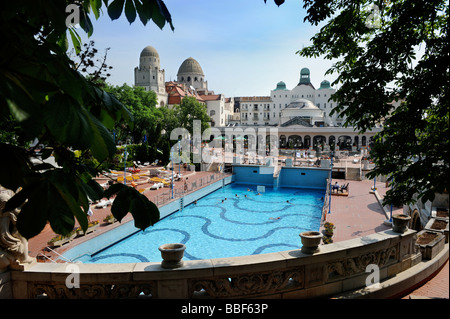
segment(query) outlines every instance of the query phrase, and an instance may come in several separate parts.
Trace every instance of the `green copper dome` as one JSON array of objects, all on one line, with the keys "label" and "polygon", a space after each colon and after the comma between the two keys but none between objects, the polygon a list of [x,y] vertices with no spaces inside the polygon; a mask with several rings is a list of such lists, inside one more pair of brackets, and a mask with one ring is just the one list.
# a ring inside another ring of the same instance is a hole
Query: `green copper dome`
[{"label": "green copper dome", "polygon": [[277,87],[276,87],[275,91],[280,90],[287,90],[286,88],[286,84],[282,81],[281,81],[277,83]]},{"label": "green copper dome", "polygon": [[302,68],[300,72],[300,79],[299,84],[306,84],[306,85],[310,84],[310,70],[307,68]]},{"label": "green copper dome", "polygon": [[321,82],[319,90],[320,89],[331,89],[331,86],[329,81],[325,80]]}]

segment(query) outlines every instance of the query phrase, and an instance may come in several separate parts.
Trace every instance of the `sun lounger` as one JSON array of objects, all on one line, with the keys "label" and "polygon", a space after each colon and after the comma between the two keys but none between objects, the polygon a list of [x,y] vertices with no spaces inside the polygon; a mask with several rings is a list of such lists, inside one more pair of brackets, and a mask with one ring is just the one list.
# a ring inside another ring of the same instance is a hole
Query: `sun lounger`
[{"label": "sun lounger", "polygon": [[150,188],[152,190],[156,190],[165,186],[164,185],[162,182],[157,183],[153,184]]}]

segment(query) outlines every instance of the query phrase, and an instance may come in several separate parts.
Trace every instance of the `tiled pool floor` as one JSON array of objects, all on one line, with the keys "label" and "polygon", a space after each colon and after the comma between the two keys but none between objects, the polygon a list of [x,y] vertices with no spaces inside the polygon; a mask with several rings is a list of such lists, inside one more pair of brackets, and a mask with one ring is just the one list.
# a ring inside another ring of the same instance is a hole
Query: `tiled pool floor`
[{"label": "tiled pool floor", "polygon": [[184,259],[189,260],[239,256],[279,251],[301,247],[299,233],[308,230],[319,230],[324,190],[298,189],[280,189],[276,191],[270,188],[266,188],[266,192],[258,194],[255,187],[250,187],[231,184],[208,195],[178,212],[163,219],[153,226],[126,239],[88,258],[81,259],[86,263],[116,263],[154,261],[160,261],[161,257],[158,248],[161,244],[178,242],[187,245]]}]

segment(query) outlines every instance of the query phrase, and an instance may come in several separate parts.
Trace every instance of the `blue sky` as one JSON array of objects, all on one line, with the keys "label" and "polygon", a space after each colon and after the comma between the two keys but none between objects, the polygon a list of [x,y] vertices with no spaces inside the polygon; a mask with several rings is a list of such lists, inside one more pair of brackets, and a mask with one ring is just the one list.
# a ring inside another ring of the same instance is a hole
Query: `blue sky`
[{"label": "blue sky", "polygon": [[299,49],[310,44],[310,38],[321,28],[302,22],[306,14],[301,0],[288,0],[278,8],[272,0],[268,0],[266,4],[261,0],[164,0],[172,16],[175,32],[167,24],[162,31],[150,21],[145,27],[138,18],[130,25],[123,14],[119,20],[111,21],[106,13],[98,20],[92,17],[95,30],[91,38],[96,42],[96,47],[100,52],[109,47],[107,64],[113,66],[112,75],[107,81],[115,85],[125,84],[134,85],[134,69],[139,63],[139,56],[142,49],[148,45],[154,46],[159,53],[161,61],[161,68],[165,69],[166,81],[175,80],[178,68],[185,59],[192,57],[200,63],[205,74],[209,89],[228,97],[245,96],[268,96],[279,81],[284,81],[290,90],[298,84],[300,68],[307,67],[311,70],[311,81],[317,88],[324,78],[332,82],[337,75],[323,75],[331,66],[332,62],[321,59],[307,59],[295,54]]}]

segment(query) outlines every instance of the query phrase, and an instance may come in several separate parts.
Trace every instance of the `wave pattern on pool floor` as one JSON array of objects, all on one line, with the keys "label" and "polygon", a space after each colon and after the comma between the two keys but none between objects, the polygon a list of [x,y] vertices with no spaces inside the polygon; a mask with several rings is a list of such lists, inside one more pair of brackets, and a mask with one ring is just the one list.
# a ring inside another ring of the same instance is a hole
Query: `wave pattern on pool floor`
[{"label": "wave pattern on pool floor", "polygon": [[319,230],[322,205],[323,191],[306,189],[279,189],[275,191],[269,188],[259,196],[255,190],[248,190],[246,186],[232,184],[198,200],[197,204],[191,204],[182,210],[163,219],[153,226],[144,231],[139,232],[96,254],[84,263],[115,263],[161,261],[159,246],[166,243],[184,243],[187,247],[184,257],[185,260],[190,260],[227,257],[265,253],[300,248],[299,232],[310,230]]}]

